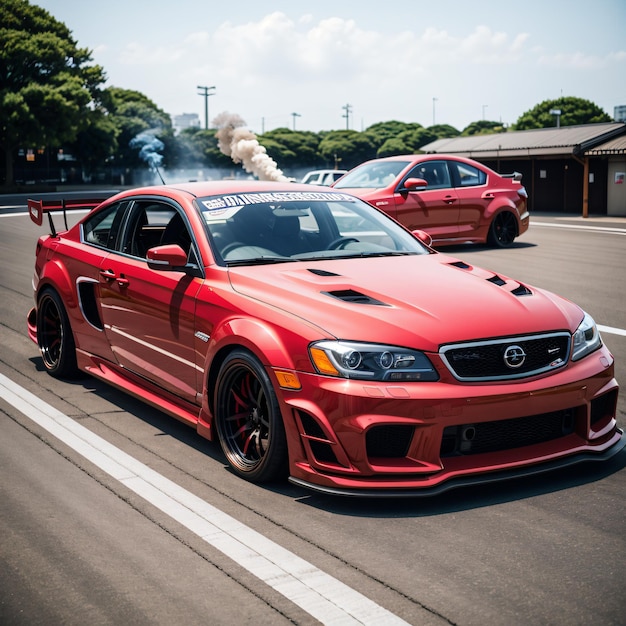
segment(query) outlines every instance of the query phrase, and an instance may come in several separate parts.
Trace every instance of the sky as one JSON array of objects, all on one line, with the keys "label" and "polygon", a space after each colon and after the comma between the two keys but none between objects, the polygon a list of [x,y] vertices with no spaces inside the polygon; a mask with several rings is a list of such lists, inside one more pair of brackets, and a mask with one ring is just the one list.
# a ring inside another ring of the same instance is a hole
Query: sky
[{"label": "sky", "polygon": [[540,102],[568,96],[591,100],[613,118],[615,105],[626,105],[626,0],[528,0],[524,2],[437,0],[347,0],[281,1],[151,0],[30,0],[67,25],[80,47],[91,49],[94,62],[104,67],[108,85],[140,91],[168,114],[196,113],[205,124],[205,100],[198,87],[210,87],[208,124],[221,112],[238,114],[252,131],[259,134],[281,126],[315,132],[348,128],[360,131],[380,121],[416,122],[424,126],[447,123],[461,130],[472,122],[484,119],[510,125]]}]

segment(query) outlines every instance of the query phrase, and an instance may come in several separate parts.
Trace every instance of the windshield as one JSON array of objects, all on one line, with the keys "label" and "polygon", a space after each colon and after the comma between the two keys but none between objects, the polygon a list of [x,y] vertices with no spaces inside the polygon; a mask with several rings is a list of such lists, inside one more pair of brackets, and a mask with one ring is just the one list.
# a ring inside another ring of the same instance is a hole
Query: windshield
[{"label": "windshield", "polygon": [[315,192],[286,191],[266,193],[246,193],[202,198],[198,200],[218,263],[232,265],[284,262],[360,256],[384,256],[400,254],[427,254],[431,251],[385,215],[364,202],[346,194],[334,192]]},{"label": "windshield", "polygon": [[343,188],[379,188],[386,187],[394,183],[400,174],[412,161],[377,161],[365,163],[348,172],[339,182],[334,185],[334,189]]}]

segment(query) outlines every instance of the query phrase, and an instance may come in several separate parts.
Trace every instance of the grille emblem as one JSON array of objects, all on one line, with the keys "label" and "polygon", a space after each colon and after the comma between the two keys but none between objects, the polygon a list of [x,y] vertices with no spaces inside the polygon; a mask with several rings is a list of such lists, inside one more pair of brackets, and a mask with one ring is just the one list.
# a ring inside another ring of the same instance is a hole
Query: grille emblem
[{"label": "grille emblem", "polygon": [[507,366],[512,369],[516,369],[522,366],[525,361],[526,357],[526,353],[524,352],[523,348],[518,345],[512,345],[507,347],[503,355],[504,361]]}]

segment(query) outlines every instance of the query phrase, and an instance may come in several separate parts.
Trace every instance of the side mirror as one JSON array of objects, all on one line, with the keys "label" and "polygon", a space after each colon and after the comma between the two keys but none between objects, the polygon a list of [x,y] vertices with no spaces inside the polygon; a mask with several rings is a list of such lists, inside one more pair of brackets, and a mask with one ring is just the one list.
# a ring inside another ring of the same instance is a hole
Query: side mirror
[{"label": "side mirror", "polygon": [[168,271],[183,271],[188,261],[187,253],[177,244],[168,244],[148,249],[146,254],[149,266],[153,269]]},{"label": "side mirror", "polygon": [[426,231],[420,230],[415,230],[411,233],[421,242],[429,247],[432,247],[432,238]]},{"label": "side mirror", "polygon": [[425,189],[428,185],[427,181],[423,179],[419,178],[409,178],[404,181],[403,188],[410,191],[415,191],[419,189]]}]

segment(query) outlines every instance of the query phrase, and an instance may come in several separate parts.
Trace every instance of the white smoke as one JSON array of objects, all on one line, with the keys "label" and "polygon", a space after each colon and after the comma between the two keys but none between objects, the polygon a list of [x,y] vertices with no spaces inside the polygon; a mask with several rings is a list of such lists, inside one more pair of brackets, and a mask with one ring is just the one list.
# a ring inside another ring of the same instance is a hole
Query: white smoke
[{"label": "white smoke", "polygon": [[212,122],[217,129],[218,146],[222,153],[231,158],[236,163],[241,163],[246,171],[256,176],[260,181],[287,181],[288,179],[278,167],[276,162],[268,155],[264,146],[260,145],[254,133],[245,127],[245,122],[239,115],[222,112]]}]

